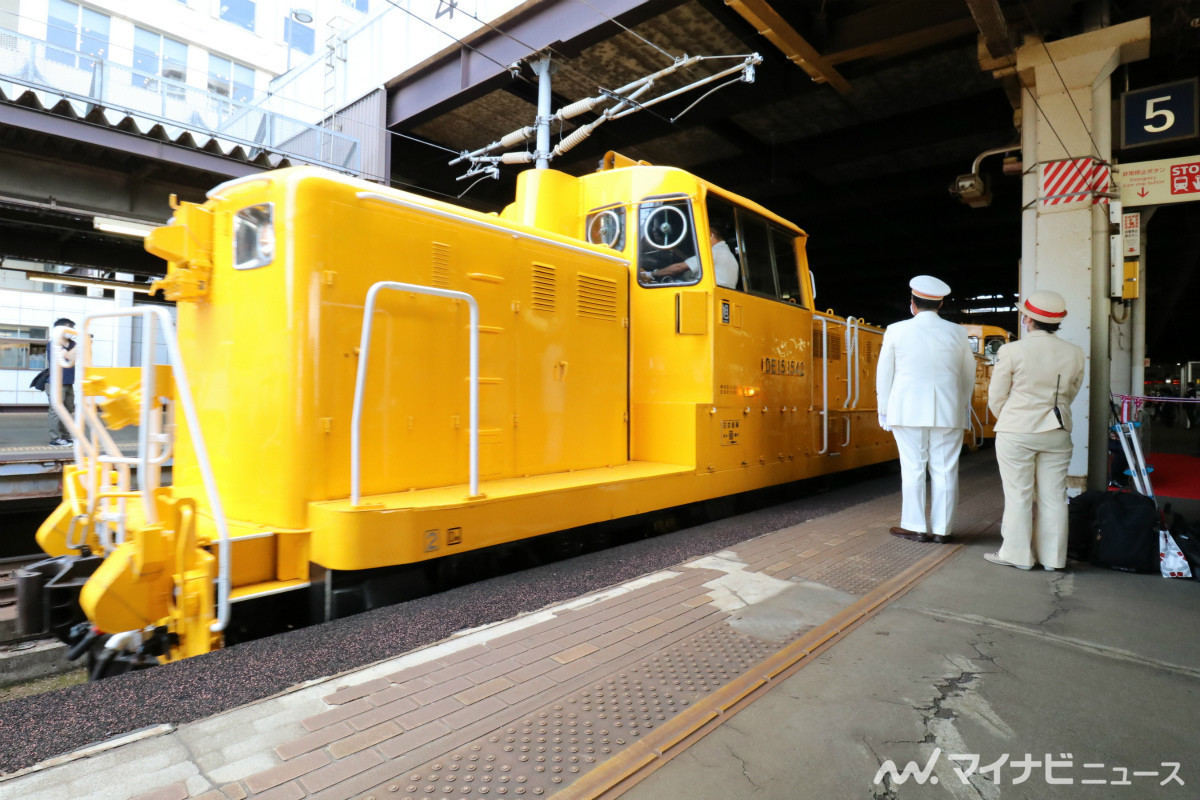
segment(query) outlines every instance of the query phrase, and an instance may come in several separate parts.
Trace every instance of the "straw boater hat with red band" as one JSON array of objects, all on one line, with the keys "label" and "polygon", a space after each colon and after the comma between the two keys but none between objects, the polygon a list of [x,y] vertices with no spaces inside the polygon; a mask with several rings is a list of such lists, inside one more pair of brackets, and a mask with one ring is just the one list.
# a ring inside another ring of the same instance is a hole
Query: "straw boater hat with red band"
[{"label": "straw boater hat with red band", "polygon": [[1019,312],[1036,320],[1051,324],[1061,323],[1067,314],[1064,298],[1056,292],[1043,290],[1031,293],[1015,307]]},{"label": "straw boater hat with red band", "polygon": [[913,278],[909,284],[912,294],[917,297],[928,300],[941,300],[952,291],[946,283],[935,277],[927,275],[920,275]]}]

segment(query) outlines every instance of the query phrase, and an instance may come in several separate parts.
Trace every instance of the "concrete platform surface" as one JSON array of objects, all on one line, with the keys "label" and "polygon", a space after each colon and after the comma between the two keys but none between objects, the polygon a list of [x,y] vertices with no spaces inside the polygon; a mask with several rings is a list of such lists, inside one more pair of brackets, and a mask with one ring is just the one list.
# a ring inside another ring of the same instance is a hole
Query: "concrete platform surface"
[{"label": "concrete platform surface", "polygon": [[899,516],[899,491],[550,608],[472,631],[371,667],[313,683],[186,726],[152,728],[0,779],[0,798],[140,800],[325,800],[401,798],[678,798],[1123,797],[1195,797],[1200,783],[1196,720],[1200,709],[1200,642],[1188,635],[1200,621],[1200,583],[1074,567],[1069,572],[1018,571],[982,561],[999,544],[1000,486],[992,463],[963,472],[956,544],[915,543],[887,535]]}]

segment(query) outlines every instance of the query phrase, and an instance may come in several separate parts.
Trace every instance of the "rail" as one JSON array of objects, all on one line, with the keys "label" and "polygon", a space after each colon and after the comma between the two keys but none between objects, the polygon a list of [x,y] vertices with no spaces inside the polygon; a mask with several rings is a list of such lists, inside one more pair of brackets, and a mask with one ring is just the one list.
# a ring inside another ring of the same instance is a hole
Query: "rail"
[{"label": "rail", "polygon": [[382,281],[372,285],[367,292],[360,343],[352,416],[351,447],[351,505],[360,506],[361,454],[361,423],[363,398],[369,361],[369,352],[375,299],[382,290],[395,290],[466,301],[470,311],[469,386],[469,500],[480,497],[478,489],[478,392],[479,381],[478,364],[479,313],[477,301],[467,293],[393,281]]},{"label": "rail", "polygon": [[[332,119],[314,125],[263,107],[276,101],[271,95],[254,94],[253,87],[230,82],[220,91],[207,90],[164,75],[120,64],[103,55],[60,46],[7,29],[4,34],[10,45],[0,49],[0,75],[7,84],[49,94],[53,99],[42,104],[50,106],[62,99],[78,106],[75,110],[82,119],[97,109],[122,113],[130,118],[164,126],[175,139],[174,128],[214,138],[224,154],[234,146],[243,148],[249,161],[265,151],[345,173],[362,176],[362,149],[359,139],[336,130],[340,120]],[[250,100],[239,99],[244,95],[254,95]]]},{"label": "rail", "polygon": [[[154,524],[158,521],[153,491],[161,484],[161,468],[170,455],[170,434],[163,432],[163,414],[156,399],[154,354],[156,342],[152,321],[157,321],[162,331],[179,405],[183,408],[197,462],[218,533],[219,556],[217,617],[210,629],[214,632],[224,631],[230,619],[231,555],[229,533],[218,491],[171,317],[164,308],[143,306],[87,315],[82,320],[83,369],[91,363],[91,340],[87,333],[92,321],[103,318],[137,317],[142,319],[143,337],[141,359],[142,380],[138,456],[123,457],[97,412],[98,401],[80,397],[73,419],[62,402],[62,370],[72,365],[65,363],[64,336],[77,331],[64,327],[55,328],[51,336],[54,356],[50,376],[52,390],[50,401],[74,437],[76,464],[88,472],[88,518],[95,516],[97,502],[106,498],[117,500],[117,514],[103,515],[102,522],[117,522],[116,545],[123,541],[127,498],[132,496],[128,472],[130,466],[137,466],[146,523]],[[115,492],[99,486],[101,463],[117,465],[121,476]],[[89,441],[85,435],[89,426],[95,438]],[[164,445],[151,456],[151,445]],[[113,545],[105,535],[102,540],[107,548]],[[101,456],[101,443],[106,454]]]}]

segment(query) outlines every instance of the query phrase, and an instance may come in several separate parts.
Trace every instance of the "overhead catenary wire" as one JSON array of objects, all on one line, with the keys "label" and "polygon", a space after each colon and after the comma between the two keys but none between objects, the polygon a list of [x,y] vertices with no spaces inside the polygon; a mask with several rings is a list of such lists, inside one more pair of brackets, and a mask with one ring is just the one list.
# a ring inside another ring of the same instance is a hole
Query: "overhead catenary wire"
[{"label": "overhead catenary wire", "polygon": [[[458,38],[429,21],[424,19],[394,0],[385,0],[389,5],[399,10],[448,37],[464,47],[479,55],[518,78],[532,84],[529,79],[517,72],[513,73],[508,64],[504,64],[463,40]],[[475,17],[456,7],[460,11],[478,21]]]},{"label": "overhead catenary wire", "polygon": [[[1014,70],[1014,75],[1022,89],[1027,93],[1057,141],[1076,175],[1086,183],[1088,179],[1078,162],[1080,158],[1073,155],[1052,123],[1049,116],[1038,101],[1037,95],[1021,78],[1019,71]],[[1096,152],[1095,160],[1101,161],[1099,150],[1088,126],[1084,121],[1060,73],[1048,48],[1046,48],[1047,57],[1053,67],[1074,107],[1077,114]],[[1046,47],[1044,37],[1038,28],[1028,8],[1022,0],[1021,5],[1030,24],[1041,41],[1044,48]]]},{"label": "overhead catenary wire", "polygon": [[602,11],[598,9],[586,0],[576,0],[581,3],[598,14],[619,27],[626,32],[631,34],[662,54],[674,61],[677,57],[621,23],[614,18],[606,14]]},{"label": "overhead catenary wire", "polygon": [[1021,0],[1021,6],[1035,32],[1038,36],[1043,49],[1077,115],[1091,143],[1097,158],[1100,158],[1100,149],[1092,134],[1090,127],[1084,119],[1049,49],[1042,31],[1038,27],[1024,0]]}]

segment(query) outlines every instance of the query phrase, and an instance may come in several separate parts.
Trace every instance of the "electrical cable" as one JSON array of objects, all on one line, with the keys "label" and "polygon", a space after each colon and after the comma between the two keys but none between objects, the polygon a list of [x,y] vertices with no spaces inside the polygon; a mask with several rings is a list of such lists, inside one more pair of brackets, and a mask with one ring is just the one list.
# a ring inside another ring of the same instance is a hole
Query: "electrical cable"
[{"label": "electrical cable", "polygon": [[[1077,177],[1083,181],[1085,185],[1090,186],[1090,180],[1083,172],[1079,162],[1083,158],[1071,155],[1071,152],[1055,128],[1048,115],[1038,101],[1037,96],[1021,78],[1019,71],[1014,70],[1014,75],[1022,89],[1028,93],[1035,106],[1058,142],[1062,150],[1066,154],[1066,158]],[[1027,19],[1037,35],[1042,39],[1043,46],[1045,46],[1044,40],[1026,5],[1022,0],[1022,8],[1025,12]],[[1082,123],[1094,147],[1096,142],[1091,137],[1091,133],[1086,123]],[[1058,72],[1057,68],[1047,48],[1047,54],[1051,64],[1055,67],[1056,74]],[[1059,74],[1060,81],[1070,98],[1070,92]],[[1094,160],[1100,161],[1098,148]],[[1082,118],[1076,106],[1076,112],[1082,122]],[[1072,97],[1072,105],[1074,101]]]},{"label": "electrical cable", "polygon": [[642,41],[654,49],[671,59],[675,61],[678,57],[673,55],[644,37],[598,9],[586,0],[577,0],[601,16]]},{"label": "electrical cable", "polygon": [[1043,49],[1061,84],[1092,144],[1096,157],[1100,159],[1100,147],[1093,137],[1090,129],[1083,117],[1053,57],[1049,50],[1043,34],[1039,29],[1034,19],[1023,0],[1021,0],[1021,5],[1029,22],[1038,36]]},{"label": "electrical cable", "polygon": [[[532,85],[536,85],[518,71],[514,74],[510,69],[510,65],[503,64],[475,47],[447,32],[401,5],[395,0],[385,0],[388,4],[433,29],[452,39],[460,45],[479,55],[518,78]],[[461,9],[457,9],[473,19],[479,20]],[[529,47],[515,39],[513,39],[523,46]]]}]

